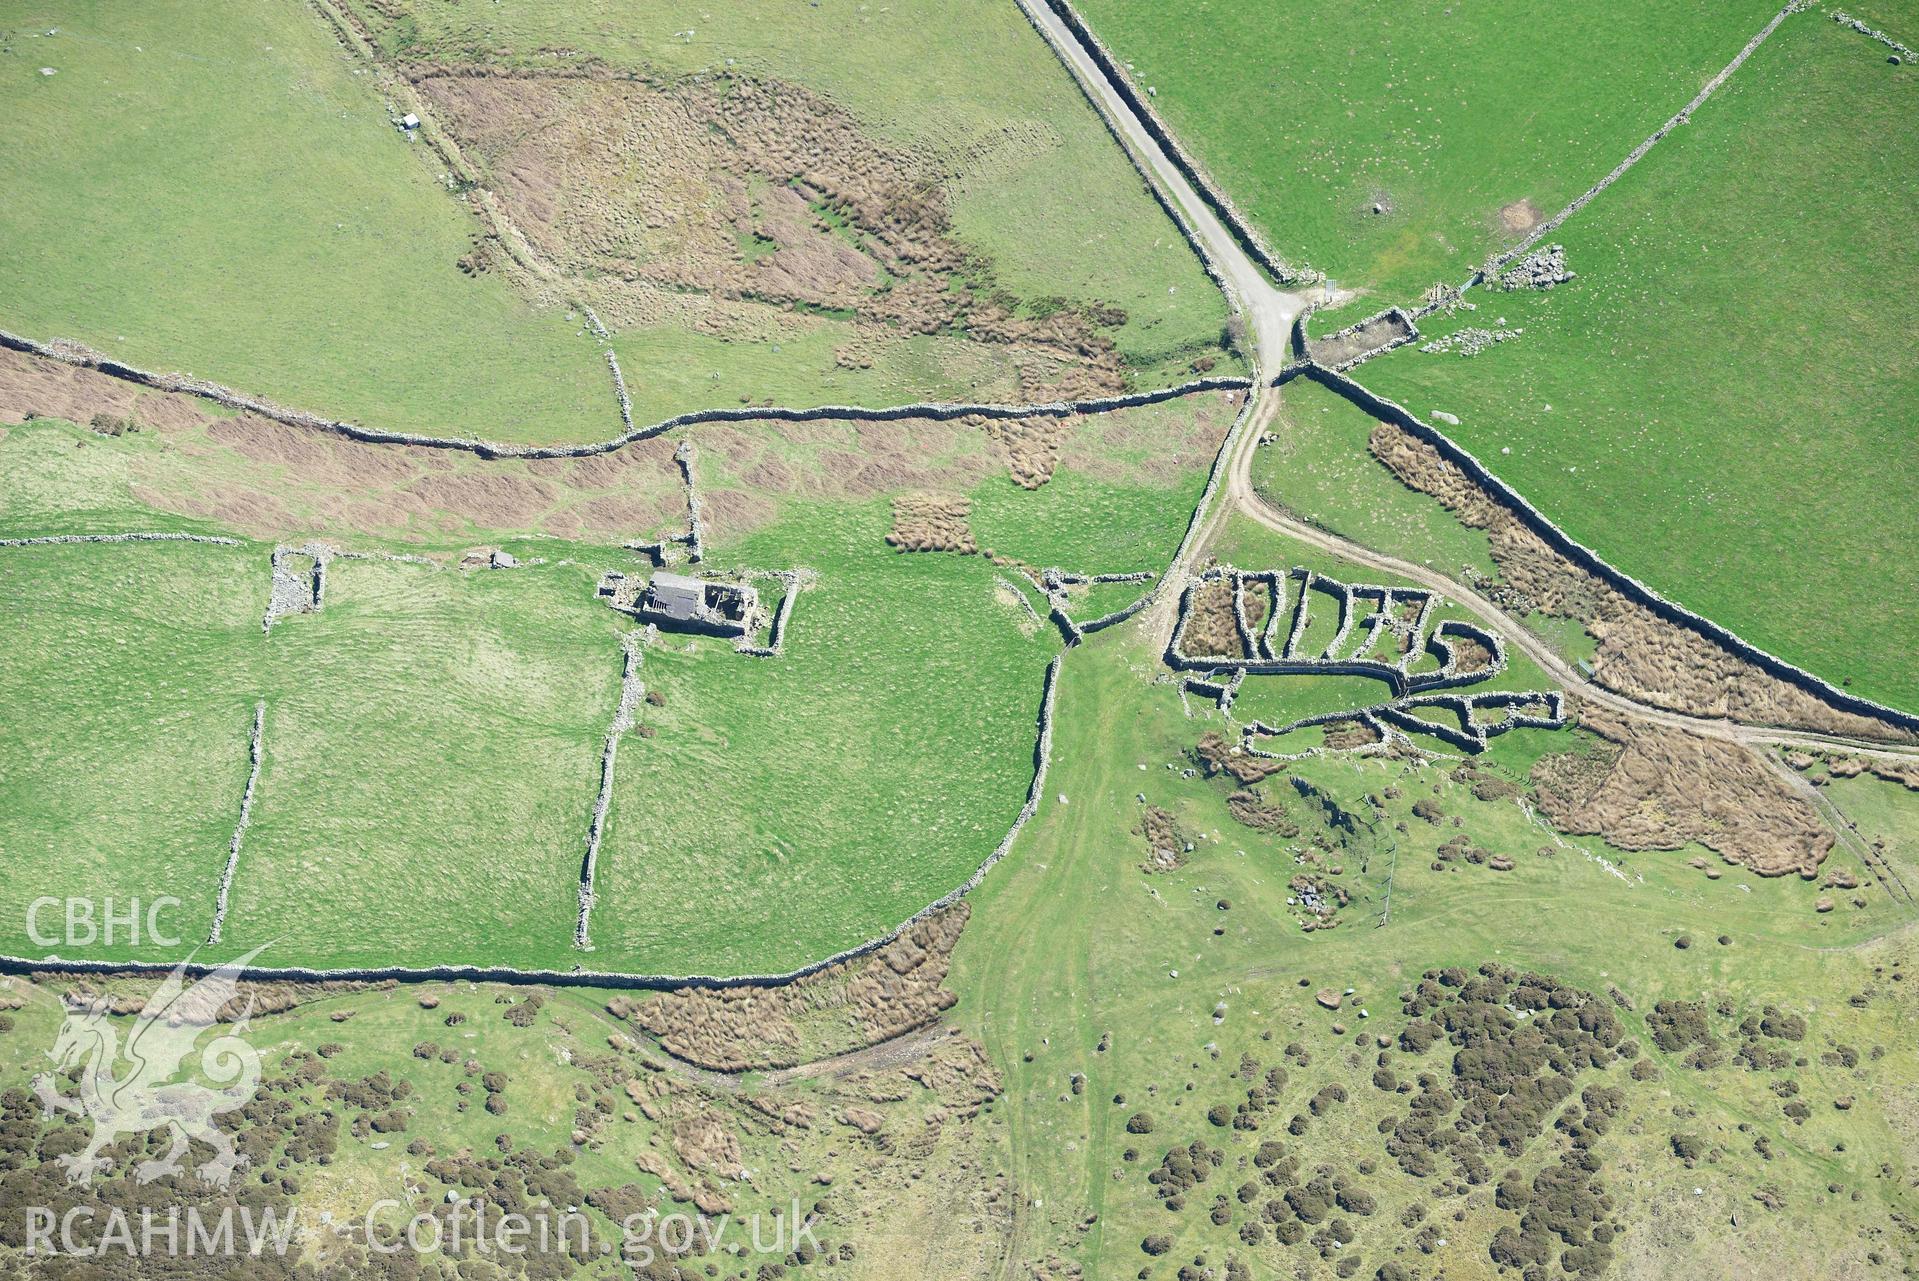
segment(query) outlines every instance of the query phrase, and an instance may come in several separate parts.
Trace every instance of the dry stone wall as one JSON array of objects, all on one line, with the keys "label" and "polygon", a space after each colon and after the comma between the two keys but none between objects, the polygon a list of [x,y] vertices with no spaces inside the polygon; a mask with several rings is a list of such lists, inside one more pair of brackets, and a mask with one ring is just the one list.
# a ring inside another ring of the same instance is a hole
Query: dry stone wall
[{"label": "dry stone wall", "polygon": [[271,556],[271,581],[268,605],[262,621],[263,631],[270,631],[275,620],[292,614],[316,612],[324,606],[327,562],[336,554],[336,549],[326,544],[311,542],[300,546],[284,545],[276,547]]},{"label": "dry stone wall", "polygon": [[631,433],[634,428],[631,400],[615,352],[610,348],[605,351],[604,355],[614,383],[620,418],[625,431]]},{"label": "dry stone wall", "polygon": [[[1244,675],[1359,675],[1386,682],[1395,697],[1480,682],[1505,669],[1508,654],[1500,636],[1460,620],[1443,620],[1427,631],[1437,599],[1423,590],[1340,582],[1300,566],[1290,573],[1299,586],[1290,630],[1284,647],[1275,655],[1269,642],[1282,593],[1273,586],[1275,606],[1261,634],[1256,635],[1243,614],[1243,586],[1246,582],[1271,583],[1280,576],[1274,571],[1244,571],[1231,566],[1216,566],[1186,581],[1163,659],[1177,672],[1238,672]],[[1222,581],[1231,583],[1235,629],[1241,641],[1239,654],[1191,654],[1184,647],[1198,594],[1205,586]],[[1314,590],[1332,597],[1339,612],[1335,637],[1315,654],[1301,653]],[[1393,659],[1368,657],[1382,631],[1392,631],[1407,638],[1404,653]],[[1378,602],[1365,624],[1367,635],[1348,653],[1348,643],[1354,628],[1354,600],[1363,598]],[[1452,643],[1453,636],[1472,641],[1489,655],[1488,662],[1462,670],[1460,647]],[[1395,617],[1396,605],[1418,603],[1418,617],[1409,624]],[[1425,652],[1440,660],[1437,670],[1421,672],[1411,670]]]},{"label": "dry stone wall", "polygon": [[[1344,372],[1377,356],[1417,340],[1419,333],[1412,314],[1395,305],[1324,337],[1303,342],[1307,359]],[[1303,340],[1305,316],[1301,317],[1300,334]]]},{"label": "dry stone wall", "polygon": [[1689,103],[1640,144],[1606,175],[1571,201],[1564,209],[1537,227],[1517,246],[1488,259],[1485,265],[1467,281],[1467,287],[1496,276],[1506,264],[1528,253],[1620,178],[1673,130],[1689,122],[1691,117],[1760,46],[1788,16],[1811,6],[1811,0],[1790,0],[1742,49],[1730,62],[1710,79]]},{"label": "dry stone wall", "polygon": [[[1762,650],[1722,626],[1685,609],[1610,564],[1571,537],[1490,471],[1480,460],[1406,408],[1333,371],[1314,366],[1299,373],[1336,392],[1380,420],[1400,428],[1427,445],[1470,481],[1480,500],[1510,514],[1552,551],[1660,621],[1673,627],[1807,696],[1815,703],[1851,718],[1842,732],[1870,732],[1875,721],[1884,728],[1879,736],[1907,741],[1919,735],[1919,716],[1854,695]],[[1809,726],[1824,732],[1834,732],[1838,726]],[[1634,698],[1656,691],[1633,691]],[[1682,706],[1671,710],[1694,712],[1693,708]]]},{"label": "dry stone wall", "polygon": [[0,547],[20,547],[69,544],[147,542],[187,542],[227,546],[240,546],[240,540],[230,537],[168,532],[124,532],[126,533],[58,535],[14,538],[0,538]]},{"label": "dry stone wall", "polygon": [[67,340],[40,342],[0,330],[0,346],[87,368],[159,390],[193,395],[290,426],[336,434],[363,443],[405,445],[470,452],[484,458],[543,459],[587,457],[612,452],[633,443],[685,427],[714,423],[855,421],[887,422],[923,419],[943,422],[970,416],[1013,418],[1100,413],[1159,404],[1207,391],[1242,391],[1253,387],[1252,379],[1228,376],[1196,378],[1172,387],[1079,400],[1018,405],[989,403],[920,403],[879,408],[850,406],[788,407],[726,407],[693,411],[630,430],[608,440],[578,445],[533,446],[378,429],[295,410],[186,375],[144,371]]},{"label": "dry stone wall", "polygon": [[615,714],[604,743],[599,790],[589,828],[579,881],[578,908],[574,943],[581,951],[591,950],[590,923],[598,856],[610,803],[619,741],[624,732],[634,727],[638,709],[645,695],[645,687],[638,677],[643,655],[644,634],[636,630],[622,635],[623,665],[621,690]]},{"label": "dry stone wall", "polygon": [[696,448],[690,438],[681,440],[673,455],[681,473],[688,509],[688,530],[685,538],[689,561],[697,563],[703,559],[703,528],[701,503],[695,480]]},{"label": "dry stone wall", "polygon": [[261,700],[256,705],[249,746],[250,770],[243,794],[239,817],[229,845],[229,855],[218,886],[215,909],[207,941],[210,946],[219,944],[230,901],[231,888],[237,869],[243,840],[250,823],[250,816],[262,766],[265,701]]},{"label": "dry stone wall", "polygon": [[735,649],[740,653],[755,657],[769,658],[778,657],[783,651],[785,633],[799,593],[814,582],[813,571],[803,569],[790,571],[750,571],[747,578],[772,578],[784,583],[784,593],[774,615],[765,646],[752,645],[750,637],[743,636],[735,643]]},{"label": "dry stone wall", "polygon": [[[636,990],[709,989],[785,985],[879,950],[970,894],[1011,848],[1041,802],[1053,748],[1058,678],[1063,656],[1055,656],[1045,671],[1034,754],[1035,774],[1025,802],[1005,836],[965,882],[883,935],[787,973],[725,977],[641,975],[581,968],[564,971],[464,965],[320,968],[304,967],[250,967],[246,978],[262,982],[388,982],[465,981],[490,983]],[[165,974],[177,966],[164,962],[87,961],[0,956],[0,974],[23,975],[46,973],[86,975]],[[199,978],[219,968],[216,962],[188,961],[183,968],[188,975]]]},{"label": "dry stone wall", "polygon": [[[1136,89],[1122,66],[1066,0],[1043,0],[1080,42],[1105,79],[1136,116],[1153,139],[1250,257],[1280,284],[1314,282],[1324,277],[1307,267],[1293,267],[1275,255],[1227,195],[1212,182]],[[1167,205],[1169,214],[1180,224],[1204,262],[1210,260],[1177,211]],[[1156,193],[1159,185],[1147,178],[1147,186]],[[1122,150],[1130,157],[1131,149],[1120,139]]]}]

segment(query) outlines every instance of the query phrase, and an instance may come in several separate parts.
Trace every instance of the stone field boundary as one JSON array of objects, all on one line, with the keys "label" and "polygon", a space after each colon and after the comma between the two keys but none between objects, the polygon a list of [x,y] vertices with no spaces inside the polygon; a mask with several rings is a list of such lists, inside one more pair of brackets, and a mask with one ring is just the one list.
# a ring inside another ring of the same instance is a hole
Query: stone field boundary
[{"label": "stone field boundary", "polygon": [[[1147,100],[1138,93],[1122,65],[1067,0],[1035,0],[1050,9],[1082,45],[1104,78],[1134,113],[1156,143],[1232,235],[1240,248],[1278,284],[1309,283],[1321,277],[1309,268],[1291,266],[1274,253],[1233,202],[1177,140]],[[1194,239],[1183,218],[1176,210],[1168,209],[1191,243]],[[1210,267],[1210,255],[1195,243],[1194,247]],[[1155,192],[1159,186],[1144,175]],[[1121,139],[1122,150],[1132,154]]]},{"label": "stone field boundary", "polygon": [[1238,376],[1201,377],[1169,387],[1082,400],[1024,404],[996,403],[926,402],[890,407],[822,406],[807,408],[751,406],[695,410],[630,430],[608,440],[574,445],[535,446],[377,429],[292,409],[190,375],[145,371],[68,340],[39,341],[0,330],[0,346],[95,371],[161,391],[195,395],[226,407],[295,427],[331,433],[357,442],[457,450],[488,459],[535,460],[597,456],[684,427],[713,423],[853,421],[868,422],[919,420],[947,421],[973,416],[1001,419],[1087,415],[1160,404],[1208,391],[1248,391],[1255,386],[1253,378]]},{"label": "stone field boundary", "polygon": [[1517,246],[1491,257],[1468,279],[1462,290],[1490,280],[1508,263],[1528,252],[1624,175],[1673,130],[1689,122],[1693,113],[1721,88],[1724,84],[1774,32],[1786,18],[1812,6],[1812,0],[1791,0],[1717,73],[1704,85],[1695,97],[1643,141],[1607,174],[1575,198],[1559,212],[1539,225]]},{"label": "stone field boundary", "polygon": [[1691,631],[1767,673],[1841,710],[1877,719],[1907,732],[1919,733],[1919,716],[1855,695],[1755,646],[1728,629],[1672,601],[1639,580],[1610,564],[1593,550],[1578,542],[1482,463],[1476,456],[1404,407],[1336,371],[1309,363],[1282,371],[1278,384],[1303,375],[1380,419],[1400,427],[1431,446],[1463,472],[1485,494],[1504,507],[1557,552],[1669,624]]},{"label": "stone field boundary", "polygon": [[[1005,857],[1038,809],[1052,756],[1058,681],[1064,654],[1054,656],[1045,670],[1034,751],[1034,772],[1025,802],[1001,841],[962,883],[881,935],[784,973],[727,977],[642,975],[577,968],[567,971],[467,965],[316,968],[306,967],[249,967],[242,976],[252,981],[323,982],[410,982],[463,981],[507,984],[664,991],[685,988],[716,989],[783,986],[886,947],[916,925],[952,906],[979,886],[994,866]],[[28,958],[0,955],[0,974],[28,976],[47,974],[74,976],[161,975],[177,969],[200,978],[219,969],[219,963],[198,961],[158,962]],[[582,927],[591,903],[583,880]]]}]

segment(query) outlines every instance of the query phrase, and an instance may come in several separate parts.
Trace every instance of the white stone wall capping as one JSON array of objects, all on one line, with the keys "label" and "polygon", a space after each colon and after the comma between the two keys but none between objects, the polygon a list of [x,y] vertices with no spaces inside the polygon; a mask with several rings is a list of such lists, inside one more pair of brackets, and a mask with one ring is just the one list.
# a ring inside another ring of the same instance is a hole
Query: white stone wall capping
[{"label": "white stone wall capping", "polygon": [[[1447,619],[1440,622],[1426,638],[1425,649],[1440,658],[1439,670],[1426,676],[1418,687],[1427,689],[1478,682],[1492,678],[1505,670],[1508,661],[1505,643],[1499,634],[1462,620]],[[1458,648],[1448,639],[1455,636],[1464,637],[1477,642],[1489,651],[1492,660],[1485,666],[1461,673],[1458,668]],[[1400,665],[1408,672],[1417,654],[1410,649]]]}]

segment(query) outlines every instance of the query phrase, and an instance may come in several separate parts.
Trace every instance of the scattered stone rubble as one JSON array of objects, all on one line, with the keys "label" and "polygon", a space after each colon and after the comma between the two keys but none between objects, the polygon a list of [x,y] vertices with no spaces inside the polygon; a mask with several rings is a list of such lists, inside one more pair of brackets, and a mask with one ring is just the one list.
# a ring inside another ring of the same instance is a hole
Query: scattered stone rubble
[{"label": "scattered stone rubble", "polygon": [[1415,320],[1436,313],[1451,315],[1460,310],[1475,311],[1478,305],[1465,300],[1461,289],[1443,282],[1438,282],[1428,288],[1422,297],[1421,306],[1411,313]]},{"label": "scattered stone rubble", "polygon": [[1919,61],[1919,56],[1909,47],[1898,41],[1883,31],[1875,28],[1843,11],[1835,11],[1830,15],[1834,21],[1858,33],[1866,36],[1890,48],[1894,52],[1889,61],[1898,66],[1903,61]]},{"label": "scattered stone rubble", "polygon": [[1562,244],[1555,243],[1535,250],[1508,267],[1498,278],[1498,284],[1503,290],[1510,291],[1521,289],[1549,290],[1576,278],[1576,274],[1567,269],[1565,262],[1565,250]]},{"label": "scattered stone rubble", "polygon": [[310,542],[299,546],[282,545],[275,548],[271,557],[272,574],[269,601],[262,623],[263,631],[269,631],[276,620],[289,615],[316,612],[323,607],[327,564],[339,552],[328,544]]},{"label": "scattered stone rubble", "polygon": [[1419,348],[1422,352],[1434,354],[1457,354],[1468,357],[1476,355],[1499,343],[1520,337],[1524,328],[1504,328],[1490,329],[1474,326],[1470,326],[1424,344]]}]

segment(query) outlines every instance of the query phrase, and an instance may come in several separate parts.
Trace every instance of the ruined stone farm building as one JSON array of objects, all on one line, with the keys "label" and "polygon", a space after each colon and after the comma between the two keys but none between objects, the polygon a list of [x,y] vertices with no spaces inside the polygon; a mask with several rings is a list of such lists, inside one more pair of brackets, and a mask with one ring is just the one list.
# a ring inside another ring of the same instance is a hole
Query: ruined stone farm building
[{"label": "ruined stone farm building", "polygon": [[634,597],[632,611],[640,618],[668,630],[691,631],[730,636],[748,635],[760,626],[762,610],[755,589],[748,584],[690,577],[668,572],[658,572]]}]

